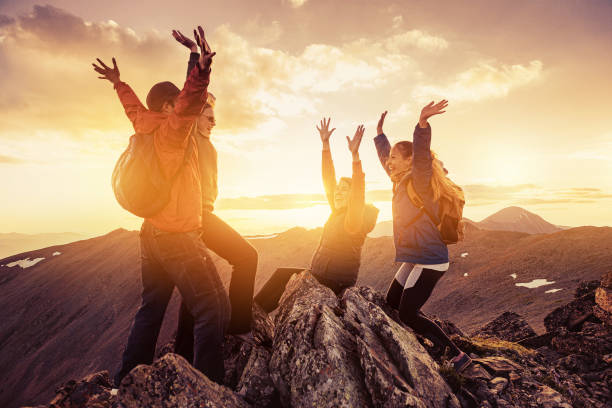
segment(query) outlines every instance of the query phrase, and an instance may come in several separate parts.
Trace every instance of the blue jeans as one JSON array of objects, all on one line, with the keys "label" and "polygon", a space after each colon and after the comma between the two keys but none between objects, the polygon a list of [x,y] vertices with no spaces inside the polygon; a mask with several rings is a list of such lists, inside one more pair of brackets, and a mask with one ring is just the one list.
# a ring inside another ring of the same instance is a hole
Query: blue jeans
[{"label": "blue jeans", "polygon": [[135,317],[123,356],[121,368],[115,377],[115,384],[119,384],[121,380],[131,369],[140,364],[152,364],[157,340],[165,312],[175,286],[177,287],[187,308],[194,319],[194,351],[193,366],[217,383],[222,383],[224,375],[223,352],[223,339],[229,322],[230,308],[228,297],[214,265],[200,237],[200,231],[176,233],[162,232],[146,221],[142,225],[140,235],[142,266],[142,303]]}]

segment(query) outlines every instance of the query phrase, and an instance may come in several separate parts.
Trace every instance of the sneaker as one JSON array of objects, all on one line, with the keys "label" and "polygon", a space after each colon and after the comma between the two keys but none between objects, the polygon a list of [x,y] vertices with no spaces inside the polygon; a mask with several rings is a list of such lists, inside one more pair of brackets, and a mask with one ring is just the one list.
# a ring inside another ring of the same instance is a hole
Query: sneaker
[{"label": "sneaker", "polygon": [[456,372],[459,373],[466,369],[472,362],[472,360],[466,353],[462,352],[460,352],[457,356],[452,359],[451,358],[451,363],[453,366]]}]

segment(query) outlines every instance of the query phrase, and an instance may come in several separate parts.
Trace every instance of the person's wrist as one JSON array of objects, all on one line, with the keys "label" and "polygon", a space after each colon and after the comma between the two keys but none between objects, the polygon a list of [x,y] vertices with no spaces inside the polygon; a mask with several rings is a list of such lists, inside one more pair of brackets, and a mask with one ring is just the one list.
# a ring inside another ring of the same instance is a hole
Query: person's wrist
[{"label": "person's wrist", "polygon": [[195,46],[191,46],[190,49],[192,53],[198,53],[198,50],[197,45],[193,45]]},{"label": "person's wrist", "polygon": [[359,153],[357,152],[352,152],[352,158],[354,162],[360,161]]},{"label": "person's wrist", "polygon": [[322,146],[323,150],[330,150],[330,145],[329,140],[323,140],[322,142]]},{"label": "person's wrist", "polygon": [[380,135],[384,133],[382,128],[377,128],[377,135]]},{"label": "person's wrist", "polygon": [[418,124],[420,128],[427,128],[429,126],[428,121],[427,119],[420,118]]}]

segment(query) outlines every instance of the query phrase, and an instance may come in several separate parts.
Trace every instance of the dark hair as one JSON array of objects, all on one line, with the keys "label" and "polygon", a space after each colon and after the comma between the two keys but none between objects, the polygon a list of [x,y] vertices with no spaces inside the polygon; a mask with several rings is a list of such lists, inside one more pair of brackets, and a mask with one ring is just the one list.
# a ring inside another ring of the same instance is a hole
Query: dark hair
[{"label": "dark hair", "polygon": [[177,97],[180,92],[179,88],[172,83],[167,81],[155,84],[150,90],[147,96],[146,101],[149,110],[157,112],[161,112],[163,106],[165,102],[173,103],[175,98]]},{"label": "dark hair", "polygon": [[394,147],[398,149],[403,159],[406,159],[412,156],[413,150],[413,143],[410,141],[400,141],[395,144]]}]

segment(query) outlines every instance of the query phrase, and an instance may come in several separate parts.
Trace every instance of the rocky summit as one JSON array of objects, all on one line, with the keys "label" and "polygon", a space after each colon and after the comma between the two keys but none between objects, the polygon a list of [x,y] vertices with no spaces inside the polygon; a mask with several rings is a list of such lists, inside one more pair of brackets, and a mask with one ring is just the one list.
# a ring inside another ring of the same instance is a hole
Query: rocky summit
[{"label": "rocky summit", "polygon": [[350,287],[339,297],[316,281],[308,272],[302,272],[290,281],[273,318],[256,307],[254,311],[254,342],[244,342],[232,336],[226,337],[225,352],[226,374],[224,386],[214,383],[179,356],[168,352],[173,346],[167,345],[153,364],[138,366],[125,377],[117,393],[112,393],[108,372],[97,373],[62,385],[48,407],[60,408],[91,407],[221,407],[435,407],[608,407],[612,402],[610,395],[612,376],[612,320],[610,312],[610,273],[599,281],[581,283],[572,302],[553,311],[545,319],[546,333],[538,336],[517,313],[505,313],[472,335],[468,337],[449,321],[437,321],[457,344],[473,358],[473,364],[461,373],[455,372],[449,362],[448,350],[442,350],[401,323],[395,311],[386,306],[382,295],[368,287]]}]

